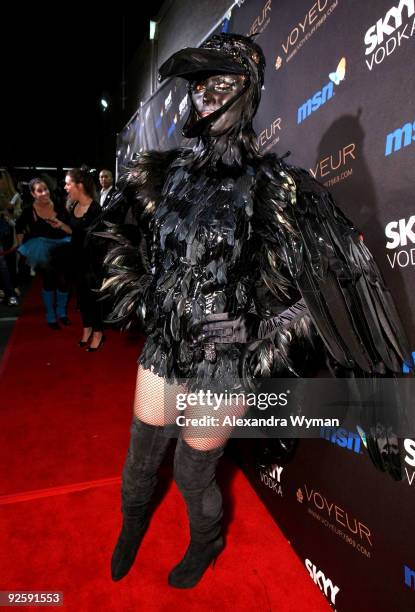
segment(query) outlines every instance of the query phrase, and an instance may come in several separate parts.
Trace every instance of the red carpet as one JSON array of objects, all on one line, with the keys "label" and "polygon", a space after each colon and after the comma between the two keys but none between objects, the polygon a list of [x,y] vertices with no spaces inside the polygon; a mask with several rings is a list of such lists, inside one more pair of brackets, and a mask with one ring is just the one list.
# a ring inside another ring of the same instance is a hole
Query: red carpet
[{"label": "red carpet", "polygon": [[122,611],[143,610],[166,611],[172,609],[210,611],[324,611],[330,608],[241,472],[225,461],[220,480],[224,486],[227,523],[227,547],[197,587],[191,590],[179,591],[166,586],[166,577],[169,570],[181,557],[187,545],[187,522],[184,504],[174,484],[170,481],[156,510],[133,569],[123,581],[114,584],[109,577],[109,562],[120,524],[119,478],[127,443],[139,343],[110,329],[106,345],[94,355],[77,348],[80,326],[78,314],[72,311],[73,326],[57,332],[50,330],[43,321],[38,288],[34,287],[28,297],[22,318],[18,321],[1,367],[0,390],[0,464],[2,468],[0,499],[1,526],[0,561],[0,590],[58,590],[64,593],[64,609],[72,611]]}]

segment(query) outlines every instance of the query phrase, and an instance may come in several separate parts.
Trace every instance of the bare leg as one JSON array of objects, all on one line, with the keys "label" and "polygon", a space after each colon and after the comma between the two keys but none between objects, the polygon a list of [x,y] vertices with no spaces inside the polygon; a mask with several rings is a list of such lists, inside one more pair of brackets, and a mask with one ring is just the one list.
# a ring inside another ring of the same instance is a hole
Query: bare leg
[{"label": "bare leg", "polygon": [[92,332],[92,327],[84,327],[83,330],[81,341],[83,343],[89,342],[88,341]]},{"label": "bare leg", "polygon": [[93,331],[92,336],[91,342],[90,344],[90,348],[98,348],[100,345],[102,340],[103,334],[103,332],[101,331]]}]

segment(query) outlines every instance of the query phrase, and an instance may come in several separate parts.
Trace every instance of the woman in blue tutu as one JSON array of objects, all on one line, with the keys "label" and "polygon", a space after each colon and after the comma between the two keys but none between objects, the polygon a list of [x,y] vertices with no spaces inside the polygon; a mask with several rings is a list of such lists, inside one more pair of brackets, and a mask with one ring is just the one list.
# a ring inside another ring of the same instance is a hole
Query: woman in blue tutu
[{"label": "woman in blue tutu", "polygon": [[34,178],[30,183],[30,190],[34,200],[32,206],[25,208],[16,222],[16,229],[17,239],[20,245],[18,251],[27,258],[29,264],[37,270],[42,279],[42,297],[45,308],[47,325],[55,330],[61,329],[59,323],[67,326],[70,322],[67,316],[68,291],[67,246],[71,239],[65,231],[52,225],[51,221],[55,219],[68,220],[69,216],[64,206],[60,206],[51,200],[48,186],[42,179]]}]

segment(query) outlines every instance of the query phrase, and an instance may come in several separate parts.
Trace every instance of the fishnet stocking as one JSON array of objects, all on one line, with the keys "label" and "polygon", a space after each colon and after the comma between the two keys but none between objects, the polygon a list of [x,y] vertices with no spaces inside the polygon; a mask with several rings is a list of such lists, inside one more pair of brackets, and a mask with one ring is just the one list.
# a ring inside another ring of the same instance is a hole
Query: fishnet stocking
[{"label": "fishnet stocking", "polygon": [[[225,446],[234,427],[232,424],[224,424],[223,421],[226,416],[238,418],[243,417],[248,409],[242,400],[242,396],[227,403],[223,401],[217,406],[215,401],[215,409],[210,405],[198,404],[194,406],[187,404],[184,410],[177,410],[176,398],[180,394],[187,395],[188,391],[184,385],[167,384],[163,378],[144,368],[140,365],[138,369],[137,376],[134,406],[134,413],[140,420],[153,425],[163,426],[175,423],[178,416],[182,417],[178,432],[191,447],[203,451]],[[206,426],[185,419],[201,419],[206,418]]]},{"label": "fishnet stocking", "polygon": [[170,424],[174,424],[178,413],[174,401],[176,394],[185,392],[184,388],[177,385],[168,385],[163,378],[144,368],[140,365],[137,372],[134,406],[134,413],[140,420],[153,425],[163,426]]}]

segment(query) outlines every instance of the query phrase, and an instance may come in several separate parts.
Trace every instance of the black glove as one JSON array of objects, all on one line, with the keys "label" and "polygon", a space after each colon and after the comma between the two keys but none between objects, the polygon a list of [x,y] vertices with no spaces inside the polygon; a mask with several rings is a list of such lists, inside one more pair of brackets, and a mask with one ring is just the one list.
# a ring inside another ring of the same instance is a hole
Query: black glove
[{"label": "black glove", "polygon": [[296,303],[276,316],[268,319],[262,319],[257,315],[253,313],[242,314],[237,317],[233,317],[228,313],[218,313],[207,315],[206,319],[191,330],[191,337],[194,342],[233,343],[250,343],[258,340],[272,337],[279,330],[288,328],[298,319],[309,312],[303,300],[301,300]]},{"label": "black glove", "polygon": [[261,320],[257,315],[251,313],[243,314],[237,317],[233,317],[228,313],[217,313],[208,315],[204,321],[196,326],[191,331],[191,336],[194,343],[219,343],[224,344],[241,343],[245,344],[258,340],[258,331]]}]

